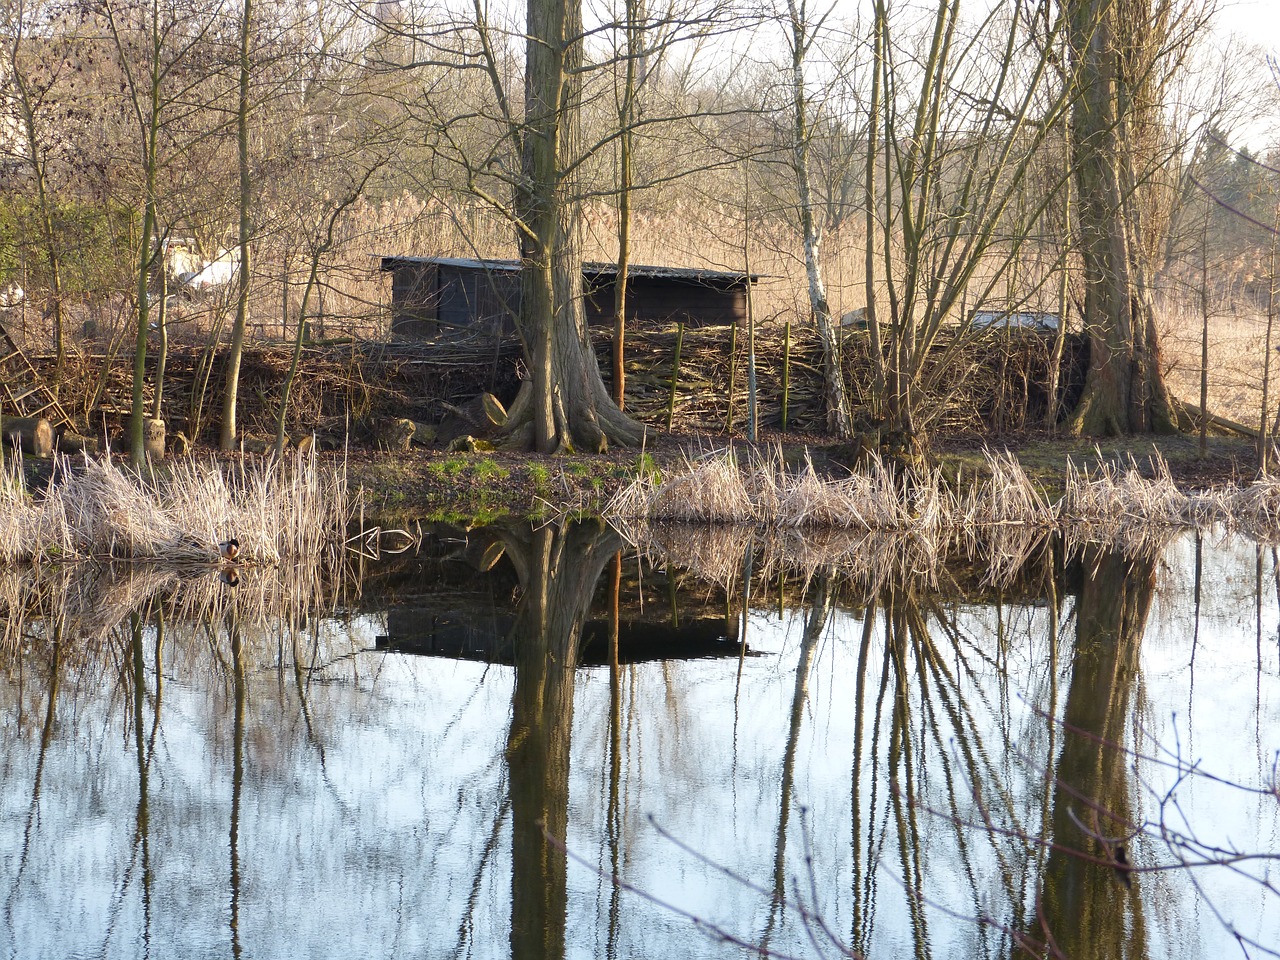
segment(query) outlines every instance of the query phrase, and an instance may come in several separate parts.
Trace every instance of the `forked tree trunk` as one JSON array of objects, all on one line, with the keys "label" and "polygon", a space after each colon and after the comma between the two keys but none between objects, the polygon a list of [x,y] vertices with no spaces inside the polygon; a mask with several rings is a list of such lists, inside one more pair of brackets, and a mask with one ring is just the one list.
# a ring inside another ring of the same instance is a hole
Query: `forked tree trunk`
[{"label": "forked tree trunk", "polygon": [[1152,73],[1161,31],[1153,27],[1149,0],[1075,0],[1068,7],[1070,42],[1081,86],[1073,110],[1073,153],[1078,191],[1077,207],[1081,258],[1085,286],[1084,321],[1091,349],[1085,390],[1071,421],[1072,432],[1099,435],[1173,431],[1175,422],[1160,366],[1160,349],[1145,249],[1143,206],[1148,189],[1138,171],[1139,157],[1150,151],[1158,122],[1152,103]]},{"label": "forked tree trunk", "polygon": [[643,427],[623,414],[607,391],[588,337],[582,298],[579,201],[574,174],[565,171],[575,155],[579,133],[582,53],[581,0],[529,0],[527,8],[526,105],[522,141],[522,179],[515,196],[522,259],[520,324],[531,380],[512,407],[508,435],[529,442],[541,453],[566,449],[603,450],[609,442],[636,444],[643,436]]}]

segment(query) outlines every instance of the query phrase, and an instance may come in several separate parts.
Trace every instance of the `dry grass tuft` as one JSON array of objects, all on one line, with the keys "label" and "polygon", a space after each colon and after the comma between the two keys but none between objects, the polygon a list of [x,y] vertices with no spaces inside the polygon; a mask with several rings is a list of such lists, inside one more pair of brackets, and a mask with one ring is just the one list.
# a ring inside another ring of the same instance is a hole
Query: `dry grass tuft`
[{"label": "dry grass tuft", "polygon": [[1280,542],[1280,477],[1268,475],[1256,480],[1226,497],[1226,509],[1232,517],[1236,527],[1255,539],[1271,543]]},{"label": "dry grass tuft", "polygon": [[121,470],[109,461],[86,460],[77,468],[64,461],[60,471],[65,478],[35,498],[22,485],[20,468],[15,466],[0,479],[0,562],[7,563],[102,558],[165,560],[169,562],[217,562],[219,542],[234,536],[240,542],[242,563],[269,565],[300,562],[333,568],[339,562],[345,530],[353,512],[343,470],[321,466],[313,455],[296,455],[292,460],[224,470],[214,463],[180,462],[168,478],[151,481]]}]

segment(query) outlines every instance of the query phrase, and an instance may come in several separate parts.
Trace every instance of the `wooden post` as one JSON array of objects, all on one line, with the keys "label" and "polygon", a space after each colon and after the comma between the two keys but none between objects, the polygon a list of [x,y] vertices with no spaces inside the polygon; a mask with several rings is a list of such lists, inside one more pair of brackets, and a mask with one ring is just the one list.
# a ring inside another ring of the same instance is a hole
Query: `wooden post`
[{"label": "wooden post", "polygon": [[751,278],[750,235],[749,215],[750,185],[744,166],[744,224],[743,247],[744,273],[746,277],[746,299],[748,342],[747,381],[748,403],[748,440],[754,444],[757,440],[758,419],[757,400],[755,323]]},{"label": "wooden post", "polygon": [[670,393],[668,406],[666,428],[670,431],[673,421],[676,393],[679,377],[684,326],[684,322],[679,322],[677,326],[677,336],[674,353]]},{"label": "wooden post", "polygon": [[[1064,185],[1062,242],[1059,254],[1060,259],[1057,296],[1058,321],[1049,364],[1048,393],[1046,409],[1045,428],[1052,432],[1057,432],[1057,422],[1060,410],[1058,396],[1065,342],[1070,284],[1070,270],[1072,215],[1072,186],[1073,174],[1068,172]],[[1063,124],[1064,157],[1071,158],[1071,149],[1069,124]]]},{"label": "wooden post", "polygon": [[733,428],[733,415],[735,398],[736,374],[736,355],[738,322],[736,316],[730,328],[729,365],[728,401],[728,407],[725,428],[726,433],[731,433]]},{"label": "wooden post", "polygon": [[785,432],[788,424],[789,390],[789,368],[791,349],[791,322],[787,320],[784,327],[784,354],[783,359],[782,384],[781,430]]}]

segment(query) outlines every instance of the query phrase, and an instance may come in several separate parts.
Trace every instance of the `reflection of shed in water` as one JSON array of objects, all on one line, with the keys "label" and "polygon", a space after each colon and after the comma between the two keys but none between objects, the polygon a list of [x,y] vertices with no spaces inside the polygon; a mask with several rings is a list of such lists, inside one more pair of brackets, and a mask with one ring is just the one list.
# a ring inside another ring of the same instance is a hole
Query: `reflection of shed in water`
[{"label": "reflection of shed in water", "polygon": [[[510,636],[516,617],[509,611],[452,610],[446,611],[403,606],[390,609],[387,614],[387,634],[376,638],[377,650],[495,663],[514,664],[514,652]],[[619,620],[618,661],[624,663],[752,655],[739,644],[737,619],[701,618],[684,620],[677,625],[660,621]],[[611,625],[605,618],[586,621],[579,645],[578,666],[599,666],[611,663]]]},{"label": "reflection of shed in water", "polygon": [[[491,663],[515,664],[514,637],[521,629],[518,617],[532,558],[518,549],[521,530],[504,539],[497,528],[468,529],[434,525],[416,553],[380,566],[362,585],[362,602],[365,610],[376,609],[386,617],[386,633],[376,638],[376,649]],[[719,591],[683,590],[671,569],[656,570],[640,557],[621,559],[612,585],[609,577],[599,577],[586,598],[576,592],[566,596],[576,605],[573,619],[583,623],[576,653],[578,665],[605,665],[612,661],[612,624],[618,624],[618,660],[623,663],[752,655],[740,641],[741,610]]]},{"label": "reflection of shed in water", "polygon": [[[392,273],[392,331],[403,335],[429,337],[451,332],[489,337],[513,334],[521,300],[519,261],[509,260],[382,256],[381,271]],[[629,320],[643,324],[683,322],[691,326],[723,325],[746,320],[746,288],[760,277],[739,272],[660,266],[634,265],[628,267],[627,307]],[[617,276],[617,264],[587,263],[583,264],[584,306],[588,324],[612,323]]]}]

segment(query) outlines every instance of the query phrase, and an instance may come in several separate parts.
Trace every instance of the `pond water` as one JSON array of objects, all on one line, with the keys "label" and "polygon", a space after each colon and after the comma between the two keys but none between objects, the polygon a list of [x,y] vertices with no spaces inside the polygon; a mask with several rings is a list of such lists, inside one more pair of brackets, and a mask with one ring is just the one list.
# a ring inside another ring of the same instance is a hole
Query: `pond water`
[{"label": "pond water", "polygon": [[969,558],[922,573],[869,578],[811,564],[802,571],[749,550],[715,567],[691,531],[666,537],[680,549],[644,553],[593,523],[429,538],[418,555],[367,565],[363,581],[331,595],[324,614],[283,613],[262,571],[243,571],[238,587],[129,570],[78,571],[57,582],[0,584],[10,618],[0,680],[0,944],[4,957],[571,957],[872,956],[1222,957],[1280,950],[1280,794],[1280,580],[1274,551],[1245,541],[1187,535],[1143,556],[1042,543],[996,581]]}]

